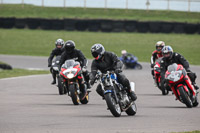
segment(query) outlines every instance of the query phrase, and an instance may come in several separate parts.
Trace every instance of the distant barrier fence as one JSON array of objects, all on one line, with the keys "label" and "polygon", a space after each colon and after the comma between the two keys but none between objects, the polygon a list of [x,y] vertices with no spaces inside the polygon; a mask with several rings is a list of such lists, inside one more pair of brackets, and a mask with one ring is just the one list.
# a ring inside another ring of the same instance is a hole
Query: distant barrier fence
[{"label": "distant barrier fence", "polygon": [[21,29],[25,28],[34,29],[53,30],[57,30],[78,31],[86,31],[99,32],[97,31],[106,32],[138,32],[145,33],[149,32],[154,33],[180,33],[193,34],[197,33],[200,34],[200,24],[183,23],[173,22],[142,22],[131,20],[119,20],[97,19],[52,19],[30,18],[0,18],[0,28],[17,28]]}]

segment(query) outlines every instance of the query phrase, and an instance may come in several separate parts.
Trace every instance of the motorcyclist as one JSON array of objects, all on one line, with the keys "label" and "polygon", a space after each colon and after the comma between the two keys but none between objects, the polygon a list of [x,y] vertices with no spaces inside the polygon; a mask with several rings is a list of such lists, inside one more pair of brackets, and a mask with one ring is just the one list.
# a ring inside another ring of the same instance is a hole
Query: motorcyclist
[{"label": "motorcyclist", "polygon": [[[158,58],[163,57],[162,50],[165,45],[165,42],[163,41],[158,41],[156,44],[156,51],[155,49],[152,53],[150,64],[151,62],[151,68],[153,68],[155,64],[155,62]],[[154,78],[154,70],[152,69],[151,73]]]},{"label": "motorcyclist", "polygon": [[[108,71],[114,70],[117,75],[118,81],[119,83],[123,85],[123,86],[127,91],[128,95],[130,96],[133,101],[135,101],[137,98],[136,94],[131,90],[131,88],[129,80],[121,73],[122,71],[121,69],[123,64],[122,63],[118,58],[117,55],[112,52],[107,52],[102,44],[94,44],[91,48],[91,53],[94,58],[95,58],[92,62],[91,69],[90,80],[91,85],[93,85],[95,81],[95,77],[97,73],[98,69],[99,70],[103,73],[107,72]],[[96,91],[97,91],[98,94],[103,97],[103,95],[104,95],[102,90],[101,87],[98,86]]]},{"label": "motorcyclist", "polygon": [[122,50],[121,53],[121,55],[120,60],[125,64],[130,67],[134,67],[136,65],[136,61],[135,63],[128,63],[125,61],[129,60],[133,60],[137,61],[137,57],[136,57],[132,54],[131,53],[127,53],[127,51],[126,50]]},{"label": "motorcyclist", "polygon": [[161,84],[164,85],[165,81],[165,73],[167,69],[168,66],[174,63],[180,64],[183,65],[183,66],[187,72],[187,73],[190,78],[195,89],[198,90],[199,88],[195,82],[196,77],[197,77],[195,73],[194,73],[190,70],[189,63],[181,54],[174,52],[173,51],[172,47],[170,46],[166,46],[162,49],[163,57],[161,61]]},{"label": "motorcyclist", "polygon": [[56,56],[61,55],[62,54],[64,50],[63,47],[64,43],[63,39],[57,39],[55,43],[56,48],[54,48],[50,54],[49,58],[48,59],[48,67],[50,67],[50,71],[52,75],[53,79],[52,83],[50,84],[56,84],[56,74],[53,70],[51,66],[52,65],[52,61],[55,55]]},{"label": "motorcyclist", "polygon": [[87,60],[81,51],[82,50],[75,49],[75,42],[71,40],[67,40],[69,41],[66,41],[64,47],[64,51],[62,55],[61,56],[60,63],[58,64],[60,64],[59,68],[61,68],[62,64],[64,64],[65,61],[70,59],[74,59],[76,61],[80,62],[80,63],[82,70],[84,78],[86,82],[88,90],[90,88],[91,88],[89,81],[89,73],[87,69],[86,70],[88,62]]}]

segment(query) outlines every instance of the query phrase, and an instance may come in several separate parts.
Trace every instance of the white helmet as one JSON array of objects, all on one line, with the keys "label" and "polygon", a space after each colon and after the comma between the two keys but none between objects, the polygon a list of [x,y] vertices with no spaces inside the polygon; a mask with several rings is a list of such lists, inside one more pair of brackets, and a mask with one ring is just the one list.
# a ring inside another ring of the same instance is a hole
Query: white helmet
[{"label": "white helmet", "polygon": [[121,53],[122,55],[126,55],[127,53],[127,51],[126,50],[122,50]]},{"label": "white helmet", "polygon": [[161,51],[164,46],[165,46],[165,42],[163,41],[158,41],[156,44],[156,49],[157,51]]},{"label": "white helmet", "polygon": [[173,50],[171,46],[166,46],[162,49],[162,53],[165,58],[170,59],[172,57],[173,51]]},{"label": "white helmet", "polygon": [[63,39],[57,39],[55,43],[56,47],[59,45],[61,45],[63,48],[64,43]]}]

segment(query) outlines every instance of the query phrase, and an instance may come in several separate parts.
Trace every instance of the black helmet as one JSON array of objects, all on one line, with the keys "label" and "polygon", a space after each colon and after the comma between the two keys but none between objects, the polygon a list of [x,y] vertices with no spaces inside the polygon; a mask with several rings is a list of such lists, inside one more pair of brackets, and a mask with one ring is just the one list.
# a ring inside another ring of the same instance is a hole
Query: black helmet
[{"label": "black helmet", "polygon": [[164,46],[162,50],[162,55],[163,53],[164,58],[169,59],[171,59],[173,52],[173,50],[171,46]]},{"label": "black helmet", "polygon": [[69,40],[65,42],[65,46],[64,47],[67,53],[72,53],[74,51],[75,47],[75,42],[71,40]]},{"label": "black helmet", "polygon": [[61,49],[63,47],[64,43],[63,39],[57,39],[55,43],[56,48],[57,46],[61,46]]},{"label": "black helmet", "polygon": [[102,55],[105,53],[105,49],[103,45],[101,44],[94,44],[91,48],[91,52],[93,57],[97,60],[101,59]]}]

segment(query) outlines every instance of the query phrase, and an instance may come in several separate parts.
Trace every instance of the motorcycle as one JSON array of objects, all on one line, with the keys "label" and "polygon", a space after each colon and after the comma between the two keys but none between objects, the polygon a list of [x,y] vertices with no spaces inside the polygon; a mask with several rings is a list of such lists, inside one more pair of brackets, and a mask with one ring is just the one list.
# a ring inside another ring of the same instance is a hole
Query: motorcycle
[{"label": "motorcycle", "polygon": [[127,56],[127,58],[125,59],[122,57],[118,58],[123,62],[124,66],[124,69],[138,69],[138,70],[142,69],[142,65],[139,63],[138,62],[138,58],[132,55],[133,56]]},{"label": "motorcycle", "polygon": [[162,59],[163,58],[158,58],[155,62],[155,64],[153,68],[154,74],[154,80],[158,88],[162,91],[162,95],[167,95],[169,92],[169,90],[165,88],[162,87],[161,82],[161,73],[160,75],[161,70],[160,66],[160,62]]},{"label": "motorcycle", "polygon": [[57,84],[59,94],[62,95],[66,93],[64,90],[61,82],[62,80],[59,74],[59,64],[61,56],[59,55],[60,56],[56,56],[56,57],[52,62],[51,69],[52,73],[56,73],[56,79],[57,77],[58,86]]},{"label": "motorcycle", "polygon": [[186,70],[182,67],[184,66],[175,63],[171,65],[169,65],[167,70],[165,74],[165,78],[167,82],[171,88],[171,89],[175,95],[178,100],[183,103],[189,108],[195,107],[198,106],[199,102],[198,101],[197,93],[193,86],[189,77],[188,76]]},{"label": "motorcycle", "polygon": [[[124,89],[122,85],[117,82],[117,76],[114,72],[108,71],[106,72],[108,73],[102,73],[98,72],[95,79],[98,80],[104,95],[103,95],[107,104],[108,109],[109,109],[113,116],[118,117],[120,117],[122,112],[126,112],[127,114],[131,116],[135,115],[137,111],[137,107],[136,105],[127,94],[126,90]],[[131,82],[132,89],[134,90],[134,84],[135,83]]]},{"label": "motorcycle", "polygon": [[64,64],[62,65],[60,73],[62,79],[62,83],[63,87],[66,92],[71,98],[74,105],[79,105],[80,103],[85,104],[87,104],[89,101],[89,95],[87,91],[86,85],[83,77],[81,68],[80,63],[72,59],[70,60],[66,60]]}]

